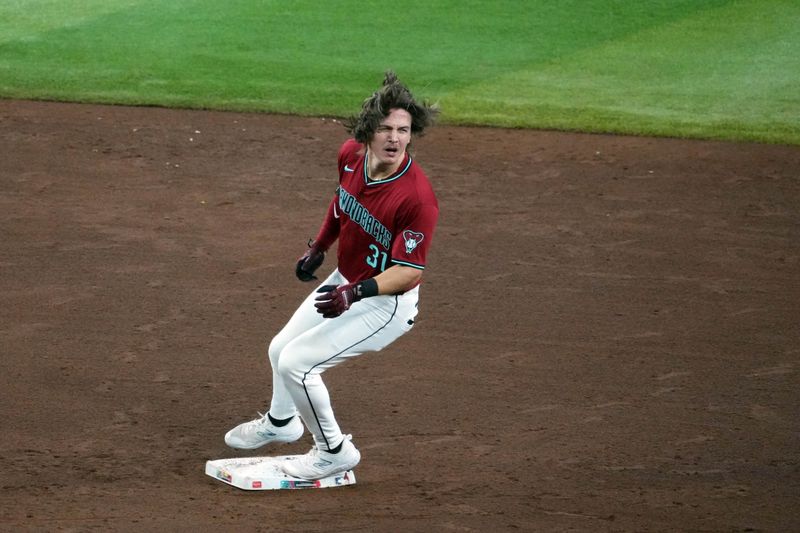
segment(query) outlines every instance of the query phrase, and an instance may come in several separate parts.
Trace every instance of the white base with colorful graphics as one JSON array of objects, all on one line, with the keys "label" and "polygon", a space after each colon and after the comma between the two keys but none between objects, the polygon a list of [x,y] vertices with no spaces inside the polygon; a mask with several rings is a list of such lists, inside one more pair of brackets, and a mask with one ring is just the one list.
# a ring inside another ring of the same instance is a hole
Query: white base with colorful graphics
[{"label": "white base with colorful graphics", "polygon": [[295,478],[284,473],[279,465],[284,461],[294,460],[302,456],[296,455],[271,457],[247,457],[213,460],[206,461],[205,473],[214,478],[228,484],[244,490],[265,490],[319,488],[337,487],[356,484],[355,473],[351,470],[314,481]]}]

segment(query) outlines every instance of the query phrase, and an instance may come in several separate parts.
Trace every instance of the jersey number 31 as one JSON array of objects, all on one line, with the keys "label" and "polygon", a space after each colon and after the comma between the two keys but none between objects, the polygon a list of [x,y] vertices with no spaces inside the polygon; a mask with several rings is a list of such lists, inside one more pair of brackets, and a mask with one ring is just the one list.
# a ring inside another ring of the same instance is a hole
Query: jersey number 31
[{"label": "jersey number 31", "polygon": [[386,268],[388,258],[388,254],[379,250],[379,249],[375,244],[369,246],[370,251],[371,255],[367,256],[366,262],[370,267],[375,268],[379,268],[380,272],[383,272]]}]

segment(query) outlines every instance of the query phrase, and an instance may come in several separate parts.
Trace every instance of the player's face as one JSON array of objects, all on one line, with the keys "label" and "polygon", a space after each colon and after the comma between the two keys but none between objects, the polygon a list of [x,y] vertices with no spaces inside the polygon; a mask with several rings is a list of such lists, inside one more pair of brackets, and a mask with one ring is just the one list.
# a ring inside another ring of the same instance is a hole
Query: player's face
[{"label": "player's face", "polygon": [[368,144],[368,150],[372,160],[371,164],[381,168],[394,170],[402,162],[407,146],[411,139],[411,129],[412,119],[410,114],[402,109],[392,109],[379,125]]}]

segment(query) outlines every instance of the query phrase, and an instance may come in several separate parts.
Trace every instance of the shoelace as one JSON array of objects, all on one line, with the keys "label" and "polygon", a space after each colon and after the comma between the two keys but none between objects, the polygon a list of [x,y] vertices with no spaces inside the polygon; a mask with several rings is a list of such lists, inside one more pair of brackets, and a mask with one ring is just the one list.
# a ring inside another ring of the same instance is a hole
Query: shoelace
[{"label": "shoelace", "polygon": [[306,455],[310,457],[317,457],[319,454],[319,449],[316,444],[309,450]]},{"label": "shoelace", "polygon": [[257,411],[257,413],[261,418],[250,421],[250,425],[257,426],[269,421],[268,420],[268,414],[263,414]]}]

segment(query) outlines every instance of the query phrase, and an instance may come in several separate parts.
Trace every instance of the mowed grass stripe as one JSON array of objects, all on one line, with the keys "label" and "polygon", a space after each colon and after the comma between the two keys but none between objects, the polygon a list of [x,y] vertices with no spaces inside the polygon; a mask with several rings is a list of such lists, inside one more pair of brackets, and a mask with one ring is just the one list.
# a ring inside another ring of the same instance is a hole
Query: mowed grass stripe
[{"label": "mowed grass stripe", "polygon": [[529,0],[406,2],[400,12],[390,12],[382,2],[345,0],[328,2],[263,0],[176,0],[169,2],[150,0],[16,0],[0,4],[0,96],[128,104],[140,104],[340,116],[351,112],[378,83],[384,70],[392,67],[418,94],[442,104],[444,122],[800,143],[797,129],[800,43],[797,2],[776,0],[655,0],[641,3],[618,0]]}]

